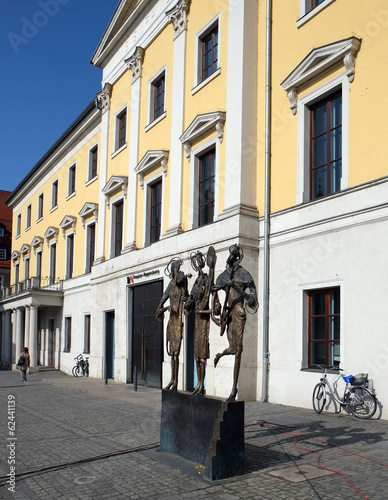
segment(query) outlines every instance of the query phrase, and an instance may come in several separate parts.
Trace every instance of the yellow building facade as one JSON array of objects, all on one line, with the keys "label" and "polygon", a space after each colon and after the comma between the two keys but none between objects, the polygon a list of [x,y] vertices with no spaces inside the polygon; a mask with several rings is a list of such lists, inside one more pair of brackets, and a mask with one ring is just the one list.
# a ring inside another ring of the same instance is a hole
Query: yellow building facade
[{"label": "yellow building facade", "polygon": [[[378,391],[388,366],[385,362],[383,298],[388,296],[385,258],[388,172],[384,160],[386,122],[382,57],[387,40],[388,12],[383,1],[340,0],[244,1],[163,0],[143,1],[121,0],[91,60],[102,73],[102,90],[7,199],[13,211],[12,288],[2,291],[2,361],[13,364],[23,345],[29,345],[34,366],[51,365],[70,373],[79,352],[89,356],[91,376],[132,383],[136,372],[140,383],[160,387],[169,376],[170,360],[164,350],[166,325],[155,321],[155,310],[169,281],[164,272],[172,257],[180,257],[184,273],[190,274],[190,253],[214,246],[218,255],[216,276],[224,269],[229,247],[236,242],[244,248],[244,265],[254,277],[260,302],[259,314],[247,317],[238,397],[309,407],[318,365],[335,366],[354,371],[368,371]],[[233,359],[225,357],[215,369],[213,355],[227,347],[215,324],[211,326],[206,394],[223,397],[228,394],[233,372]],[[186,317],[180,359],[179,390],[192,390],[195,380],[192,321]],[[364,333],[372,329],[374,334],[368,341]],[[303,390],[291,391],[296,381]]]}]

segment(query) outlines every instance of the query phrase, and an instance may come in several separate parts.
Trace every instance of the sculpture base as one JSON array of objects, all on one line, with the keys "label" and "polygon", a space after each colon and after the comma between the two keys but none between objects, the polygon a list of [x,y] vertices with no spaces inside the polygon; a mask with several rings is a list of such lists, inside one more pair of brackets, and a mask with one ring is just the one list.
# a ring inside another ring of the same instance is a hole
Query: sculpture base
[{"label": "sculpture base", "polygon": [[160,442],[160,450],[178,455],[204,466],[206,476],[212,480],[221,479],[243,474],[244,470],[244,401],[228,402],[221,399],[193,395],[186,393],[162,390],[162,408]]}]

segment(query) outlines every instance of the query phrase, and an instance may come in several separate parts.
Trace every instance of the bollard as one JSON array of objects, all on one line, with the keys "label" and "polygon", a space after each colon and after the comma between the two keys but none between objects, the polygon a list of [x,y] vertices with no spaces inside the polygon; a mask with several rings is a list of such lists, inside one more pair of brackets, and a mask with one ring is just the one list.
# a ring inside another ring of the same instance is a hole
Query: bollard
[{"label": "bollard", "polygon": [[134,366],[134,391],[137,392],[137,366]]}]

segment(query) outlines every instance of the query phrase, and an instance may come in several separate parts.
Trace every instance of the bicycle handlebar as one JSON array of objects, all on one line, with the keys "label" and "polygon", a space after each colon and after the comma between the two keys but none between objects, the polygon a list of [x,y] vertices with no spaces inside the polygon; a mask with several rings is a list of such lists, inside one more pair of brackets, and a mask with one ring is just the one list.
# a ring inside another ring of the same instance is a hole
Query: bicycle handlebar
[{"label": "bicycle handlebar", "polygon": [[322,367],[322,366],[317,364],[316,366],[322,370],[325,371],[333,371],[331,370],[340,371],[344,371],[344,370],[340,368],[336,365],[335,365],[328,367]]}]

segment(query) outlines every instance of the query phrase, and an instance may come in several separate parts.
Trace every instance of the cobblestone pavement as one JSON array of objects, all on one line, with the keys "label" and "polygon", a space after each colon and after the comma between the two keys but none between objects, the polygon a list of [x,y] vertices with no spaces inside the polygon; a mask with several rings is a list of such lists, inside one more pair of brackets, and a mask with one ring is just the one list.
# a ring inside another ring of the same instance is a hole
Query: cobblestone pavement
[{"label": "cobblestone pavement", "polygon": [[[245,403],[245,475],[225,480],[212,482],[205,478],[202,466],[158,451],[161,399],[160,391],[139,386],[135,393],[132,386],[110,382],[106,387],[103,381],[94,379],[79,379],[56,372],[42,372],[30,375],[27,383],[19,383],[19,373],[0,371],[0,498],[5,499],[166,499],[170,500],[193,499],[298,499],[351,499],[388,500],[388,422],[375,418],[366,422],[345,414],[324,413],[317,415],[312,411],[268,403],[252,402]],[[9,491],[16,472],[15,492]]]}]

